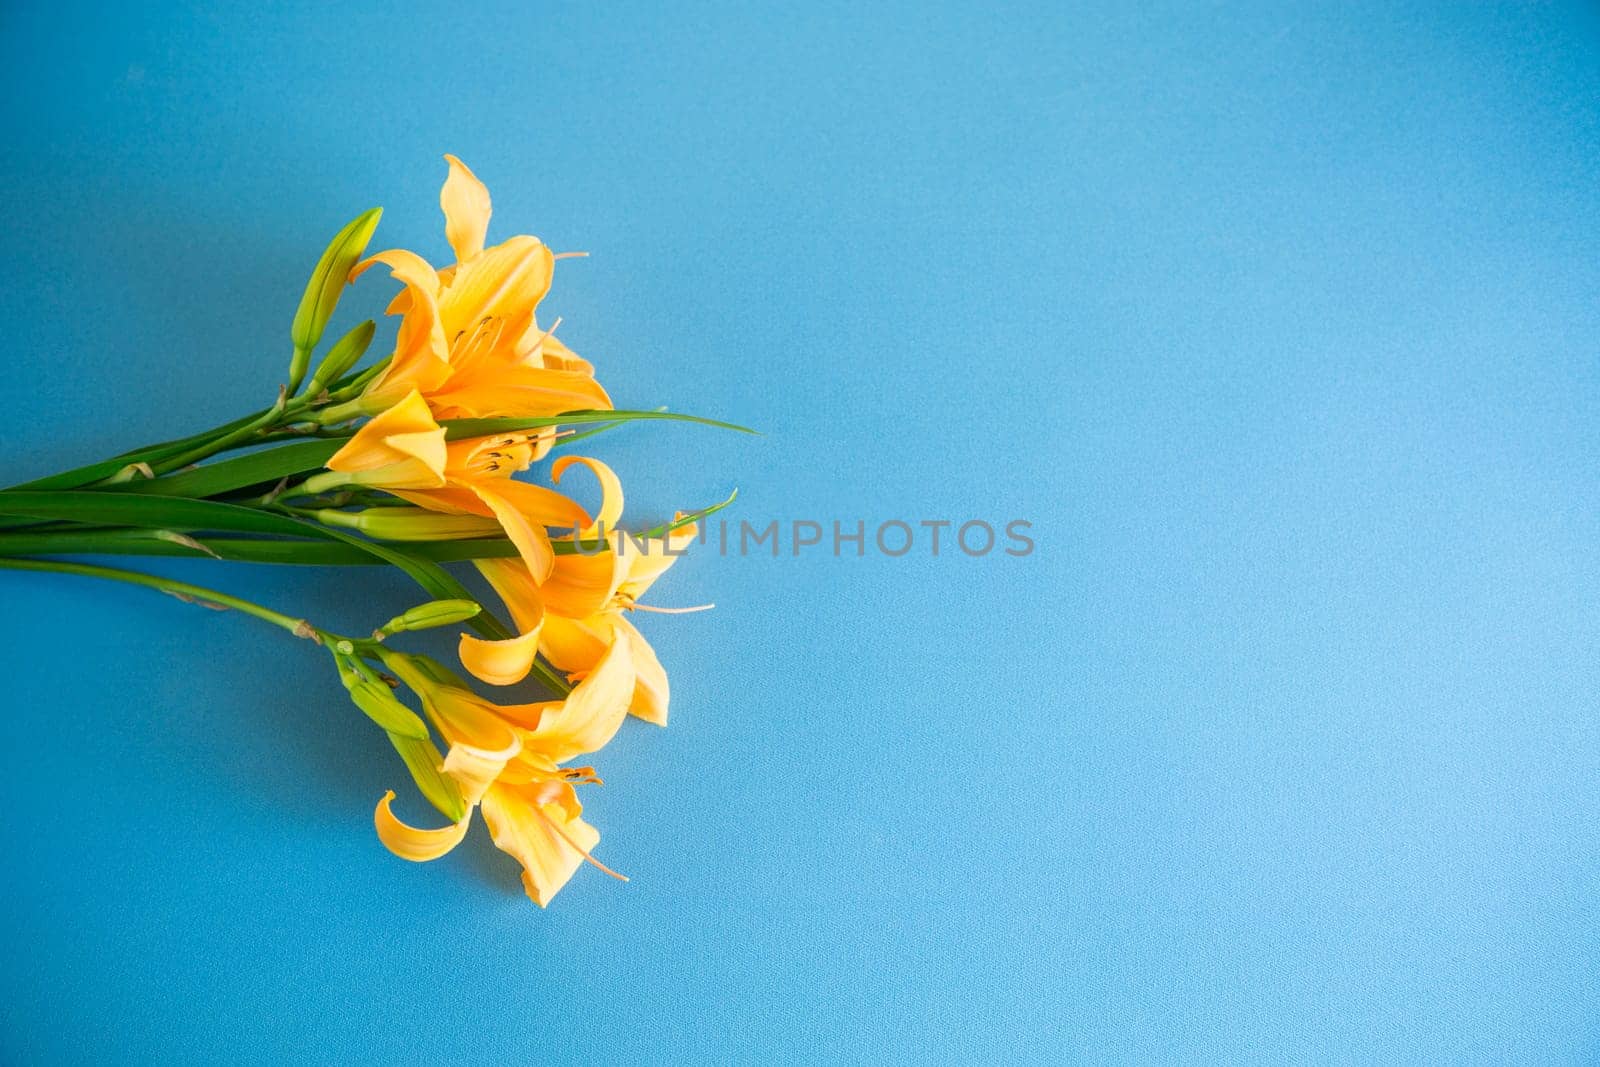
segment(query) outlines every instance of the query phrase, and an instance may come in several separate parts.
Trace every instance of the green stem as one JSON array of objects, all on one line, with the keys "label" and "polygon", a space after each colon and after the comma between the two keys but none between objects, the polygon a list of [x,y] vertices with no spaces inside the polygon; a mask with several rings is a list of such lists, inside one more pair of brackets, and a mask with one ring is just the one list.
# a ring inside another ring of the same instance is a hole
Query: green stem
[{"label": "green stem", "polygon": [[152,468],[157,475],[165,474],[198,462],[240,443],[277,424],[285,415],[287,408],[286,398],[281,398],[277,404],[252,422],[156,464],[152,464]]},{"label": "green stem", "polygon": [[[223,437],[233,437],[242,427],[253,426],[280,409],[275,406],[231,421],[220,426],[181,438],[141,447],[110,458],[0,490],[4,492],[16,490],[51,490],[79,488],[114,476],[122,469],[141,462],[154,465],[181,453],[198,448]],[[361,392],[371,380],[389,364],[391,358],[385,357],[365,370],[351,373],[329,387],[329,402],[347,400]],[[300,397],[289,401],[281,410],[279,421],[290,424],[315,406],[320,397]],[[234,439],[227,447],[256,443],[246,436]],[[180,466],[196,461],[187,458]]]},{"label": "green stem", "polygon": [[347,400],[362,394],[370,383],[388,368],[392,360],[392,356],[385,356],[364,370],[350,374],[329,387],[329,402],[336,402]]},{"label": "green stem", "polygon": [[171,440],[144,446],[113,458],[133,463],[151,453],[160,452],[166,455],[205,442],[222,434],[229,433],[258,419],[265,412],[255,412],[206,431]]},{"label": "green stem", "polygon": [[94,565],[50,560],[0,558],[0,568],[60,573],[118,581],[154,589],[173,595],[233,609],[280,627],[300,637],[318,637],[331,636],[312,626],[306,620],[291,617],[250,601],[201,586],[149,574]]},{"label": "green stem", "polygon": [[285,398],[292,397],[299,389],[309,369],[311,349],[297,345],[294,349],[291,361],[289,379],[285,389]]}]

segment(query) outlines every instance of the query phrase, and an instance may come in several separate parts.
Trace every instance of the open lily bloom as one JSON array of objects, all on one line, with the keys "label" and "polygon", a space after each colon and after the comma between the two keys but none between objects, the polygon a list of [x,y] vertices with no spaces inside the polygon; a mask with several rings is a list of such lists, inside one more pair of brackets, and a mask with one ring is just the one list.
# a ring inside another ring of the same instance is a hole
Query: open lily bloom
[{"label": "open lily bloom", "polygon": [[375,264],[384,264],[404,287],[388,310],[403,317],[391,363],[363,394],[362,408],[369,413],[383,410],[417,389],[439,418],[538,417],[585,409],[611,409],[611,400],[593,377],[593,369],[537,324],[536,308],[549,290],[556,256],[539,239],[521,234],[489,248],[484,247],[491,210],[488,190],[455,156],[445,156],[450,168],[441,193],[447,236],[458,262],[437,271],[415,253],[399,249],[379,253],[355,266],[352,280]]},{"label": "open lily bloom", "polygon": [[574,529],[586,527],[592,522],[583,507],[555,490],[514,479],[514,475],[530,466],[543,446],[522,433],[448,442],[421,394],[413,390],[393,406],[370,420],[327,462],[330,474],[318,475],[304,485],[309,493],[347,483],[382,489],[428,510],[449,514],[481,516],[496,520],[533,574],[543,578],[554,567],[554,557],[547,528]]},{"label": "open lily bloom", "polygon": [[585,861],[614,874],[591,856],[600,834],[583,819],[575,785],[598,781],[590,767],[566,768],[560,764],[603,747],[614,735],[626,716],[633,674],[629,645],[619,640],[612,653],[563,701],[507,706],[493,704],[458,686],[442,683],[407,666],[401,657],[394,661],[395,670],[421,694],[430,719],[450,746],[440,769],[457,783],[469,809],[458,823],[430,830],[404,824],[392,811],[393,791],[386,793],[375,809],[374,822],[379,839],[397,856],[422,863],[448,853],[466,836],[473,806],[480,808],[496,845],[522,863],[524,888],[543,907]]},{"label": "open lily bloom", "polygon": [[[576,571],[581,565],[570,562],[591,557],[557,555],[556,567],[546,584],[555,586],[540,633],[539,650],[549,662],[575,680],[589,677],[616,641],[625,641],[631,646],[636,685],[629,701],[629,713],[663,727],[667,723],[670,698],[669,677],[648,641],[627,616],[630,612],[663,610],[639,603],[642,596],[697,536],[697,528],[691,525],[672,532],[668,537],[633,543],[624,533],[612,538],[613,579],[622,572],[611,593],[586,615],[566,614],[552,606],[570,607],[565,595],[574,583],[566,571]],[[500,565],[515,564],[512,560],[483,560],[479,565],[486,573]]]},{"label": "open lily bloom", "polygon": [[636,539],[613,528],[624,507],[620,482],[605,463],[582,457],[564,457],[552,465],[552,477],[559,482],[562,473],[576,463],[588,467],[601,481],[603,501],[595,522],[577,533],[575,540],[588,541],[606,530],[605,547],[556,555],[550,573],[537,577],[522,560],[482,559],[475,563],[502,599],[518,625],[519,636],[502,641],[488,641],[463,634],[459,654],[468,671],[490,684],[512,684],[527,675],[538,652],[575,681],[589,676],[618,641],[628,644],[636,677],[627,710],[638,717],[663,726],[667,722],[670,691],[667,675],[647,640],[625,615],[630,611],[651,609],[638,600],[698,535],[694,525],[683,527],[664,538]]}]

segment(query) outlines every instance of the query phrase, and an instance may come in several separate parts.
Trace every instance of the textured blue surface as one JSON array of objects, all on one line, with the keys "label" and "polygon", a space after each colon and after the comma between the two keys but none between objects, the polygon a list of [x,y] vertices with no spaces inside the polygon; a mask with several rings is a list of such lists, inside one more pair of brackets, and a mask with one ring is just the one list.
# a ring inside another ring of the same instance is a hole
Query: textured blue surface
[{"label": "textured blue surface", "polygon": [[[492,187],[497,236],[526,230],[594,258],[562,265],[550,306],[622,404],[692,410],[764,427],[762,440],[663,426],[602,439],[643,518],[740,490],[748,519],[1031,519],[1039,547],[1030,558],[691,558],[659,586],[661,603],[719,602],[710,615],[643,620],[675,680],[672,728],[632,724],[605,754],[590,809],[627,887],[587,870],[541,913],[480,829],[445,862],[405,865],[373,840],[370,806],[402,773],[312,650],[242,619],[91,581],[0,575],[5,671],[0,1057],[9,1062],[524,1062],[694,1059],[1583,1061],[1600,1054],[1600,572],[1600,20],[1588,5],[1034,6],[1003,15],[928,6],[411,8],[408,12],[106,10],[14,4],[0,14],[6,413],[0,481],[16,481],[259,407],[282,379],[288,319],[320,242],[361,207],[387,207],[378,242],[445,256],[436,200],[444,150],[461,154]],[[164,567],[357,630],[412,598],[400,578],[197,564]],[[390,286],[374,276],[340,321],[379,310]]]}]

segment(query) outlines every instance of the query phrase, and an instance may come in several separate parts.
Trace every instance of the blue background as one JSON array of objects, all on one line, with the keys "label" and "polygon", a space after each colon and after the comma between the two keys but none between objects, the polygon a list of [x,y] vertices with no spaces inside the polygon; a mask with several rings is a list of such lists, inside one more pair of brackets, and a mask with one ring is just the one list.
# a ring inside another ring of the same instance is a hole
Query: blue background
[{"label": "blue background", "polygon": [[[282,379],[290,314],[321,243],[362,207],[387,208],[377,242],[447,258],[437,203],[444,150],[461,154],[492,188],[495,237],[526,231],[594,258],[562,265],[548,306],[621,404],[690,410],[762,427],[760,440],[678,427],[631,428],[599,440],[642,520],[742,491],[736,518],[1032,520],[1032,557],[690,558],[658,586],[658,603],[718,602],[712,614],[641,620],[674,676],[673,726],[630,725],[599,761],[608,784],[586,798],[625,886],[586,870],[542,913],[480,828],[446,861],[409,866],[372,838],[371,805],[403,772],[312,650],[270,630],[119,586],[31,575],[4,575],[3,880],[0,1054],[9,1062],[1181,1059],[1583,1061],[1600,1055],[1600,671],[1600,368],[1600,15],[1589,5],[1038,5],[994,13],[950,5],[560,6],[130,10],[25,2],[0,13],[6,415],[0,481],[17,481],[261,407]],[[357,631],[415,598],[398,576],[191,564],[158,565]],[[379,311],[392,286],[375,275],[341,309],[341,324]]]}]

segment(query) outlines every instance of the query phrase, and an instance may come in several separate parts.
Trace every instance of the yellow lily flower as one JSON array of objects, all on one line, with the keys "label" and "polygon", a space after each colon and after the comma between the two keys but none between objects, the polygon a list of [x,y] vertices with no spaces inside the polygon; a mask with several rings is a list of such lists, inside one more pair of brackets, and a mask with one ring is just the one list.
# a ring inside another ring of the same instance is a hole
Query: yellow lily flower
[{"label": "yellow lily flower", "polygon": [[446,155],[449,172],[441,192],[447,238],[457,258],[456,264],[436,271],[420,257],[403,249],[379,253],[355,266],[351,281],[375,264],[384,264],[404,287],[388,310],[403,317],[391,363],[366,389],[359,406],[367,414],[383,410],[415,390],[422,393],[438,418],[537,417],[584,409],[611,409],[611,399],[594,379],[592,366],[574,355],[536,322],[536,308],[550,288],[556,256],[539,239],[519,234],[492,248],[483,247],[492,206],[487,189],[457,157]]},{"label": "yellow lily flower", "polygon": [[[638,602],[647,590],[674,562],[677,556],[698,534],[693,525],[672,532],[666,539],[650,539],[642,552],[632,544],[618,544],[622,536],[614,540],[611,555],[625,573],[608,596],[588,615],[569,615],[555,610],[568,584],[564,570],[578,570],[580,566],[568,562],[586,557],[570,555],[559,556],[548,584],[555,584],[555,598],[546,602],[547,615],[540,630],[539,649],[550,663],[574,680],[589,676],[617,640],[625,640],[631,647],[636,684],[628,706],[630,714],[660,726],[667,725],[671,690],[666,672],[648,641],[626,615],[634,611],[671,612],[700,609],[663,609]],[[511,560],[482,560],[479,567],[517,563]]]},{"label": "yellow lily flower", "polygon": [[627,642],[618,641],[612,653],[563,701],[511,706],[497,706],[468,691],[421,674],[399,655],[389,665],[420,693],[428,715],[450,746],[440,770],[456,780],[470,809],[460,822],[431,830],[409,826],[392,813],[393,790],[386,793],[375,808],[374,825],[380,839],[394,854],[419,863],[447,854],[466,836],[473,806],[480,808],[496,846],[522,863],[524,890],[543,907],[586,861],[619,878],[591,855],[600,833],[583,820],[575,785],[598,782],[591,767],[563,768],[560,763],[605,746],[624,720],[633,671]]},{"label": "yellow lily flower", "polygon": [[697,535],[695,526],[682,527],[666,537],[639,541],[613,529],[624,506],[620,482],[605,463],[582,457],[561,457],[550,468],[555,482],[574,464],[583,464],[595,473],[602,484],[603,502],[596,520],[577,534],[586,540],[607,529],[608,549],[557,555],[549,574],[536,577],[521,560],[487,559],[474,562],[508,608],[519,629],[518,637],[492,642],[462,634],[458,654],[469,671],[490,684],[512,684],[526,676],[538,652],[574,680],[587,677],[618,642],[629,645],[635,676],[629,712],[659,726],[667,723],[670,693],[667,675],[647,640],[626,616],[627,612],[661,610],[638,603],[641,597]]},{"label": "yellow lily flower", "polygon": [[420,393],[414,389],[390,408],[370,420],[327,462],[328,472],[308,479],[302,489],[310,494],[352,483],[381,489],[426,509],[447,514],[479,516],[495,519],[531,570],[542,578],[555,564],[547,528],[585,528],[591,521],[586,511],[564,494],[511,477],[529,466],[546,445],[522,433],[449,442]]}]

